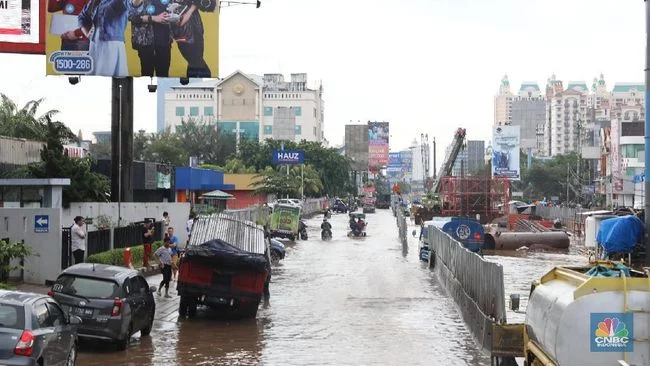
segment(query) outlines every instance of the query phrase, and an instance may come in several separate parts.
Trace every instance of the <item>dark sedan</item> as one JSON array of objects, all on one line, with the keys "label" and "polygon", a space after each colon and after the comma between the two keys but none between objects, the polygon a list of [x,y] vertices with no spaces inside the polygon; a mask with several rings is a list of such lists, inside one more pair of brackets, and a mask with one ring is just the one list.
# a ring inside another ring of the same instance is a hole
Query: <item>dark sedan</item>
[{"label": "dark sedan", "polygon": [[139,331],[144,337],[150,334],[154,320],[155,306],[153,294],[156,290],[155,286],[150,287],[145,279],[138,271],[123,267],[89,263],[80,263],[68,268],[61,273],[52,287],[50,295],[60,302],[66,312],[80,316],[83,320],[83,324],[78,328],[79,337],[82,338],[115,341],[119,350],[124,350],[128,346],[131,336]]},{"label": "dark sedan", "polygon": [[10,366],[16,365],[25,366],[48,365],[75,365],[78,345],[76,326],[82,322],[78,316],[66,316],[57,302],[52,298],[39,294],[0,290],[0,364]]}]

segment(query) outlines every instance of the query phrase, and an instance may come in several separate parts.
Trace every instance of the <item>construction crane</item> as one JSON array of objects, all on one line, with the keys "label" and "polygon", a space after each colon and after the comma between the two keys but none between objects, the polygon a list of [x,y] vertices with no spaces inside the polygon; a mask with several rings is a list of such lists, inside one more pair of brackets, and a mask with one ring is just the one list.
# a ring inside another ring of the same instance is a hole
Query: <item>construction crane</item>
[{"label": "construction crane", "polygon": [[436,177],[432,187],[432,193],[439,193],[443,177],[451,175],[457,157],[464,144],[466,134],[466,130],[462,128],[458,128],[456,132],[452,143],[452,147],[449,153],[441,165],[440,170]]},{"label": "construction crane", "polygon": [[431,190],[423,200],[424,206],[417,209],[415,213],[415,222],[418,226],[423,222],[431,219],[435,215],[440,213],[442,208],[442,204],[438,196],[440,192],[443,177],[451,175],[455,162],[460,151],[463,147],[465,142],[466,130],[462,128],[458,128],[454,136],[451,149],[445,158],[435,179],[432,185]]}]

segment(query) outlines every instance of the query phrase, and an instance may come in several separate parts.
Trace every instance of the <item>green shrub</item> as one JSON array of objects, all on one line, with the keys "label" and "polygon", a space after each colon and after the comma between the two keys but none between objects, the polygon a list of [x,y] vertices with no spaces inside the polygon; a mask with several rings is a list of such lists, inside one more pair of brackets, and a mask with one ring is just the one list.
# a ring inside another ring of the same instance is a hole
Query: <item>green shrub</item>
[{"label": "green shrub", "polygon": [[16,290],[16,287],[10,284],[6,283],[4,283],[0,282],[0,290],[12,290],[10,291]]},{"label": "green shrub", "polygon": [[[122,266],[124,261],[124,248],[121,248],[95,254],[88,256],[86,261],[90,263],[104,264]],[[144,245],[131,246],[131,262],[136,267],[138,265],[143,263],[144,251]],[[162,241],[153,242],[152,253],[154,252],[163,245]]]}]

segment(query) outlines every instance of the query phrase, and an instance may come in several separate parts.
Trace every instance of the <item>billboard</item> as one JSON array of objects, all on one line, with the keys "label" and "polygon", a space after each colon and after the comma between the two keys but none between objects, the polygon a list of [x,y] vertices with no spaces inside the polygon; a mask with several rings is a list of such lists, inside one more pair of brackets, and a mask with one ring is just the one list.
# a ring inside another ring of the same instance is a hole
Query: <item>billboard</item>
[{"label": "billboard", "polygon": [[401,169],[402,164],[401,159],[401,153],[397,152],[390,152],[388,158],[388,163],[387,167],[390,169],[392,168],[396,168]]},{"label": "billboard", "polygon": [[520,126],[498,126],[493,131],[493,143],[492,166],[492,177],[503,177],[512,180],[521,180],[520,169]]},{"label": "billboard", "polygon": [[188,78],[209,78],[218,76],[218,37],[219,13],[217,0],[44,0],[48,3],[46,21],[46,75],[94,75],[110,77],[147,76]]},{"label": "billboard", "polygon": [[0,52],[17,53],[26,53],[45,54],[45,46],[44,42],[45,34],[43,26],[45,22],[45,5],[43,1],[33,0],[0,0]]},{"label": "billboard", "polygon": [[304,151],[281,150],[279,151],[274,151],[272,157],[272,163],[276,165],[279,164],[304,164]]},{"label": "billboard", "polygon": [[368,152],[369,156],[368,160],[369,170],[376,171],[382,167],[386,167],[388,164],[389,148],[389,122],[368,122]]}]

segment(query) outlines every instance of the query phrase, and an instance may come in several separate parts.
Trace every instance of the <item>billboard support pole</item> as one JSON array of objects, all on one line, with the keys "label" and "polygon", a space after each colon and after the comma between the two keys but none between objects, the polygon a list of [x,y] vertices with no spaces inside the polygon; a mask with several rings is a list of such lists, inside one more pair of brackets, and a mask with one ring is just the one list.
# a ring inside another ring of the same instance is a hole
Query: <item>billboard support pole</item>
[{"label": "billboard support pole", "polygon": [[647,89],[650,87],[650,2],[646,0],[645,5],[646,37],[645,76],[645,116],[645,137],[644,135],[646,149],[645,150],[645,167],[644,171],[645,175],[643,184],[645,188],[645,200],[644,204],[645,208],[645,259],[646,265],[650,266],[650,237],[648,236],[650,233],[650,181],[648,181],[648,161],[650,158],[650,149],[646,148],[650,145],[650,118],[648,118],[650,111],[650,107],[647,102],[650,97],[650,90]]},{"label": "billboard support pole", "polygon": [[111,202],[133,202],[133,178],[132,174],[133,168],[133,77],[127,77],[125,78],[112,78],[111,123],[111,143],[112,147],[111,152]]}]

